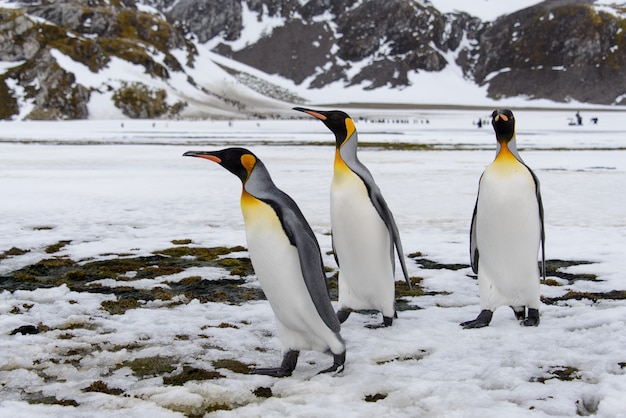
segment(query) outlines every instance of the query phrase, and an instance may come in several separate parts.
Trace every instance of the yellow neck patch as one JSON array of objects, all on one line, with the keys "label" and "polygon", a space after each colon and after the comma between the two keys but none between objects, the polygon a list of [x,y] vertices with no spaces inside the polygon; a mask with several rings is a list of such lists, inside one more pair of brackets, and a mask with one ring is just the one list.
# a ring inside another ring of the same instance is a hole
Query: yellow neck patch
[{"label": "yellow neck patch", "polygon": [[508,144],[505,142],[501,142],[500,145],[501,147],[499,152],[496,158],[497,161],[508,162],[511,160],[513,160],[517,161],[516,157],[513,154],[508,147]]},{"label": "yellow neck patch", "polygon": [[522,165],[508,147],[507,143],[503,142],[500,145],[500,150],[496,157],[494,161],[490,166],[490,169],[493,170],[501,175],[507,175],[518,172]]},{"label": "yellow neck patch", "polygon": [[347,133],[346,134],[346,138],[344,141],[344,142],[352,136],[356,130],[353,120],[349,118],[348,117],[345,121]]},{"label": "yellow neck patch", "polygon": [[256,158],[253,155],[249,154],[245,154],[241,156],[241,162],[243,166],[246,170],[249,176],[256,162]]},{"label": "yellow neck patch", "polygon": [[346,164],[341,157],[340,153],[340,149],[336,149],[334,163],[334,170],[335,174],[347,173],[351,173],[352,172],[348,166]]},{"label": "yellow neck patch", "polygon": [[251,195],[244,189],[242,193],[240,202],[243,209],[244,205],[245,207],[254,205],[258,203],[260,201]]}]

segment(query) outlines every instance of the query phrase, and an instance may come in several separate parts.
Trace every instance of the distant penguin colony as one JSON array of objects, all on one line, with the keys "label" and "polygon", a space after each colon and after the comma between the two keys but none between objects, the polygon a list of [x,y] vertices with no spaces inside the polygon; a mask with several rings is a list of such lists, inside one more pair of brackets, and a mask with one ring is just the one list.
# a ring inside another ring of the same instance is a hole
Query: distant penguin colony
[{"label": "distant penguin colony", "polygon": [[357,156],[358,139],[354,121],[343,111],[317,111],[298,107],[293,110],[304,112],[322,121],[335,136],[336,148],[330,197],[332,242],[336,261],[339,267],[339,302],[338,316],[341,322],[345,321],[353,310],[375,309],[381,312],[383,317],[383,323],[369,328],[391,326],[396,315],[395,304],[395,246],[407,285],[411,285],[405,262],[398,229],[393,216],[370,172],[359,160]]},{"label": "distant penguin colony", "polygon": [[249,150],[241,148],[228,148],[220,151],[189,151],[183,155],[204,158],[219,164],[238,177],[243,185],[240,203],[244,219],[249,253],[256,275],[277,319],[278,331],[284,351],[282,364],[278,367],[254,369],[252,373],[281,377],[290,376],[295,368],[300,350],[330,351],[334,358],[333,365],[319,373],[339,372],[343,369],[346,355],[345,345],[340,333],[340,324],[331,305],[322,259],[317,239],[295,202],[286,194],[276,187],[263,163]]},{"label": "distant penguin colony", "polygon": [[[383,321],[367,328],[390,327],[397,316],[395,305],[395,259],[397,254],[405,282],[411,287],[400,236],[394,217],[371,173],[357,157],[358,140],[354,121],[342,110],[325,111],[295,107],[301,111],[322,121],[335,136],[335,155],[330,193],[330,217],[333,253],[339,269],[338,280],[339,294],[336,313],[331,302],[319,244],[313,232],[296,203],[275,185],[262,161],[246,148],[229,148],[217,151],[188,151],[183,155],[207,159],[217,163],[238,177],[242,183],[240,203],[244,220],[248,249],[255,273],[274,313],[283,350],[281,366],[253,369],[250,373],[281,377],[290,376],[295,369],[300,351],[309,350],[331,353],[334,364],[318,373],[343,372],[346,356],[346,346],[340,332],[341,325],[353,311],[374,309],[382,313]],[[520,157],[516,147],[514,114],[509,110],[495,110],[491,117],[497,140],[496,157],[481,176],[470,228],[470,249],[471,269],[477,274],[481,312],[475,319],[459,324],[465,329],[489,326],[495,309],[508,304],[524,326],[537,326],[540,321],[540,275],[537,258],[541,246],[542,275],[545,280],[545,239],[542,202],[538,178]]]},{"label": "distant penguin colony", "polygon": [[488,326],[495,309],[504,305],[510,305],[523,326],[535,326],[539,325],[540,284],[537,257],[540,244],[542,249],[542,274],[545,280],[545,238],[543,220],[543,209],[538,178],[523,161],[517,152],[515,136],[515,119],[511,110],[495,110],[492,115],[492,124],[496,133],[497,147],[495,160],[487,167],[480,178],[478,194],[472,218],[470,233],[470,252],[472,269],[478,276],[481,311],[477,318],[460,324],[465,328],[478,328]]}]

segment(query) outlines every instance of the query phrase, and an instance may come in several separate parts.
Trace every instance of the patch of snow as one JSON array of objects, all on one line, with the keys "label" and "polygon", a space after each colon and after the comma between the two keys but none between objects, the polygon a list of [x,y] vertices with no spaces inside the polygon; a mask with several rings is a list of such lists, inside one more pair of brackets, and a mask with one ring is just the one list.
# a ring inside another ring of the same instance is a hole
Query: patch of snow
[{"label": "patch of snow", "polygon": [[[463,331],[457,323],[475,317],[479,309],[478,290],[468,268],[429,270],[409,258],[409,274],[421,278],[429,296],[409,298],[409,303],[422,309],[401,312],[391,328],[370,330],[363,327],[381,318],[355,312],[341,328],[348,347],[346,370],[336,377],[314,374],[331,359],[321,353],[303,352],[293,377],[284,379],[238,374],[219,368],[225,379],[187,382],[184,386],[165,385],[161,376],[139,378],[124,363],[155,355],[175,357],[182,365],[211,370],[214,360],[233,359],[261,366],[280,362],[280,347],[271,310],[266,300],[234,305],[176,299],[177,305],[153,301],[115,316],[100,308],[102,302],[116,299],[113,295],[72,291],[66,286],[0,293],[0,379],[3,383],[0,414],[6,416],[87,417],[177,417],[202,414],[208,406],[222,402],[234,409],[210,413],[217,417],[287,416],[294,411],[303,416],[359,417],[364,416],[571,416],[589,412],[601,418],[624,415],[626,323],[626,301],[572,301],[541,307],[542,325],[531,329],[520,328],[509,309],[498,309],[489,328]],[[44,248],[61,240],[71,240],[60,253],[75,260],[105,259],[117,254],[149,255],[153,251],[171,247],[173,239],[189,239],[197,246],[246,246],[239,201],[241,181],[214,163],[181,157],[184,150],[247,146],[263,159],[278,186],[294,198],[317,234],[325,265],[336,268],[331,252],[328,192],[331,182],[334,137],[318,120],[300,119],[280,121],[191,121],[113,120],[49,122],[0,122],[0,195],[7,197],[0,206],[0,253],[14,247],[31,250],[26,254],[0,260],[1,276],[49,256]],[[553,298],[571,291],[605,292],[624,289],[624,197],[615,191],[626,190],[624,111],[583,110],[584,126],[568,126],[575,112],[515,110],[519,151],[540,178],[545,208],[548,259],[592,261],[566,269],[570,273],[598,275],[598,281],[561,282],[561,286],[542,285],[542,295]],[[467,264],[469,224],[480,175],[493,158],[496,146],[492,129],[476,127],[474,120],[489,117],[489,110],[402,110],[351,108],[362,141],[386,144],[393,142],[436,146],[436,151],[361,149],[359,155],[376,179],[395,216],[407,254],[419,251],[437,262]],[[146,289],[196,275],[208,280],[220,278],[220,269],[191,268],[181,273],[135,284]],[[97,379],[125,392],[119,396],[83,391]],[[8,335],[11,330],[23,325],[41,323],[51,329],[36,335]],[[27,401],[42,396],[76,401],[78,406],[44,405]],[[551,377],[550,370],[569,366],[577,371],[572,382]],[[259,387],[271,388],[272,398],[258,398],[252,392]],[[365,398],[379,394],[385,399],[366,403]],[[222,323],[236,324],[237,328],[219,328]]]},{"label": "patch of snow", "polygon": [[429,0],[428,2],[438,9],[441,13],[460,12],[465,12],[471,15],[479,18],[484,21],[492,21],[503,15],[515,12],[542,2],[542,0],[521,0],[513,2],[511,1],[487,0],[457,1],[459,0]]}]

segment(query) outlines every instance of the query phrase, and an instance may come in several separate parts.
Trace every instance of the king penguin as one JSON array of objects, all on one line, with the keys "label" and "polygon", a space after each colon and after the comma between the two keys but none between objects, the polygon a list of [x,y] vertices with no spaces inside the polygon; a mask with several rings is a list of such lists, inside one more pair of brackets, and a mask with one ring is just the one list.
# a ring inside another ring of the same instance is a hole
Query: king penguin
[{"label": "king penguin", "polygon": [[340,334],[340,324],[331,304],[320,249],[315,235],[295,202],[275,185],[262,161],[246,148],[229,148],[217,151],[189,151],[183,155],[213,160],[242,180],[242,191],[240,203],[244,219],[248,249],[253,267],[262,288],[277,320],[278,332],[283,348],[283,359],[280,367],[254,369],[251,373],[281,377],[290,376],[295,368],[300,350],[311,350],[332,353],[334,360],[333,365],[319,373],[341,372],[344,367],[346,352],[345,344]]},{"label": "king penguin", "polygon": [[395,304],[395,263],[394,246],[397,253],[405,279],[410,289],[411,285],[405,262],[399,232],[392,213],[382,195],[370,172],[357,157],[358,138],[355,125],[351,117],[342,111],[318,111],[297,107],[293,109],[308,114],[322,121],[335,134],[336,146],[333,176],[330,195],[332,241],[335,258],[339,267],[338,286],[339,291],[337,316],[343,323],[353,310],[372,309],[380,311],[383,317],[383,324],[367,327],[372,328],[391,326],[396,315]]},{"label": "king penguin", "polygon": [[520,157],[516,147],[514,114],[509,110],[503,109],[492,112],[492,125],[495,131],[497,143],[496,157],[481,175],[476,203],[474,208],[470,232],[470,251],[471,265],[478,278],[481,311],[477,318],[460,324],[465,328],[478,328],[488,326],[496,307],[507,305],[512,307],[518,320],[525,326],[535,326],[539,325],[540,287],[539,270],[537,262],[539,248],[541,244],[541,273],[545,280],[545,241],[543,207],[538,178]]}]

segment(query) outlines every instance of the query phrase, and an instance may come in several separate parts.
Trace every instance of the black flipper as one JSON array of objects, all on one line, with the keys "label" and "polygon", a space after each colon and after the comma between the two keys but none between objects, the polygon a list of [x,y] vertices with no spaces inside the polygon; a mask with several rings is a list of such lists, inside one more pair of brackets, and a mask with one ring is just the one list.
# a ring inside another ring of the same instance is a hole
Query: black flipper
[{"label": "black flipper", "polygon": [[489,325],[493,315],[493,312],[489,310],[482,310],[476,319],[469,321],[464,322],[459,325],[465,329],[480,328],[485,327]]},{"label": "black flipper", "polygon": [[411,289],[412,286],[406,264],[402,245],[398,228],[393,215],[385,200],[379,187],[377,186],[371,173],[366,166],[361,163],[357,156],[358,136],[355,130],[352,136],[346,139],[343,144],[340,151],[341,157],[348,166],[363,182],[366,187],[371,202],[374,207],[387,227],[391,241],[390,252],[394,273],[395,275],[395,265],[394,246],[396,251],[407,286]]},{"label": "black flipper", "polygon": [[245,191],[271,206],[275,211],[290,242],[297,249],[303,278],[308,291],[319,315],[326,325],[333,331],[338,334],[340,330],[340,325],[330,300],[329,291],[322,258],[316,236],[294,200],[276,187],[272,181],[267,170],[261,161],[257,160],[254,171],[249,176],[244,186]]},{"label": "black flipper", "polygon": [[291,375],[296,366],[299,354],[299,351],[291,350],[284,354],[283,360],[280,367],[270,368],[257,368],[250,371],[250,374],[255,374],[266,375],[274,377],[287,377]]},{"label": "black flipper", "polygon": [[[477,196],[473,212],[471,224],[470,229],[470,258],[472,271],[477,275],[478,272],[479,251],[477,247],[476,226],[477,215],[478,207],[478,196]],[[480,187],[480,180],[479,182],[479,189]],[[482,174],[481,177],[482,180]]]}]

